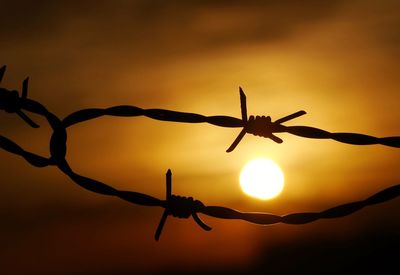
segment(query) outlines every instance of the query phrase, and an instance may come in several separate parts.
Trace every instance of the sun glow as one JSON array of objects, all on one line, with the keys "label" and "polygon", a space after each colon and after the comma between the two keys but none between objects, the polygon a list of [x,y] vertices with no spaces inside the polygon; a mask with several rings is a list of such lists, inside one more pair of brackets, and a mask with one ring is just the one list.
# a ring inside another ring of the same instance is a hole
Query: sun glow
[{"label": "sun glow", "polygon": [[283,189],[284,185],[284,176],[282,171],[280,167],[272,160],[263,158],[259,158],[251,161],[246,164],[243,168],[240,174],[240,185],[244,193],[253,197],[265,200],[271,199],[275,197],[280,194]]}]

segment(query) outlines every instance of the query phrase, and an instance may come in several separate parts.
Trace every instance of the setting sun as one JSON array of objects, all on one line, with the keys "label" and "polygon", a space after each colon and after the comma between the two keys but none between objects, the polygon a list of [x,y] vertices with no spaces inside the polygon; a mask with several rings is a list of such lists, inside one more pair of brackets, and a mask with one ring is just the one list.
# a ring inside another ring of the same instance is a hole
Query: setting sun
[{"label": "setting sun", "polygon": [[246,164],[242,170],[240,176],[240,185],[244,193],[253,197],[264,200],[271,199],[275,197],[280,194],[283,189],[284,185],[284,176],[282,171],[280,167],[272,160],[263,158],[259,158],[251,161]]}]

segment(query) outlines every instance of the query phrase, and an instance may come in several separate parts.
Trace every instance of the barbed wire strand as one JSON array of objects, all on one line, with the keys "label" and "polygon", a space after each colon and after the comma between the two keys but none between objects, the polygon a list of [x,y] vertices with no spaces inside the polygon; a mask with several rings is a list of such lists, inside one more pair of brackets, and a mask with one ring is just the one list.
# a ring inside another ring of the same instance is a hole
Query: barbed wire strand
[{"label": "barbed wire strand", "polygon": [[251,116],[247,119],[246,97],[242,89],[240,88],[242,119],[233,117],[220,115],[216,116],[206,116],[198,114],[185,112],[180,112],[162,109],[144,109],[134,106],[123,105],[104,109],[100,108],[83,109],[68,115],[63,121],[64,127],[69,127],[75,124],[103,116],[124,116],[128,117],[139,116],[145,116],[156,120],[185,123],[208,123],[217,126],[231,128],[243,128],[242,132],[238,135],[239,140],[237,140],[228,148],[227,152],[232,152],[243,136],[247,133],[271,139],[278,143],[282,143],[282,140],[274,135],[274,133],[288,133],[305,138],[318,139],[331,139],[343,143],[358,145],[368,145],[379,144],[392,147],[400,148],[400,136],[386,137],[380,138],[368,135],[356,133],[343,133],[339,132],[333,133],[318,128],[307,126],[286,126],[281,124],[305,114],[305,111],[299,111],[273,122],[269,116]]},{"label": "barbed wire strand", "polygon": [[[277,223],[294,224],[305,224],[321,219],[329,219],[347,216],[365,207],[388,201],[400,196],[400,185],[391,186],[363,200],[344,204],[319,212],[295,213],[281,216],[267,213],[241,212],[230,208],[218,206],[205,206],[202,202],[191,197],[176,196],[172,194],[172,172],[168,170],[166,176],[166,200],[160,200],[149,195],[132,191],[118,190],[104,183],[78,174],[72,170],[66,159],[67,145],[67,127],[106,115],[117,116],[139,116],[143,115],[158,120],[195,123],[204,122],[223,127],[243,127],[242,131],[259,134],[257,125],[252,125],[250,121],[262,121],[264,127],[265,121],[270,122],[270,118],[255,119],[251,117],[247,120],[247,111],[245,107],[245,96],[241,89],[242,120],[225,116],[214,116],[208,117],[196,114],[157,109],[143,109],[132,106],[118,106],[105,109],[85,109],[72,113],[62,120],[48,110],[40,103],[27,98],[28,79],[23,84],[23,96],[19,97],[18,92],[0,88],[0,108],[10,113],[16,113],[33,128],[39,126],[26,115],[21,116],[22,109],[44,117],[48,122],[53,131],[50,140],[50,157],[44,157],[25,150],[10,139],[0,135],[0,148],[13,154],[23,157],[27,162],[36,167],[56,166],[73,181],[83,188],[102,195],[115,196],[121,199],[137,205],[161,207],[165,209],[155,234],[155,240],[159,239],[166,221],[169,215],[180,218],[186,218],[193,217],[194,221],[204,230],[212,230],[199,218],[198,213],[221,219],[238,219],[261,225],[268,225]],[[269,124],[273,131],[269,130],[268,135],[279,132],[283,129],[316,138],[324,138],[329,135],[336,135],[335,139],[343,139],[354,144],[381,144],[399,148],[399,137],[379,138],[364,135],[347,133],[329,133],[319,129],[303,126],[292,126],[292,128],[281,125],[280,123],[302,115],[304,111],[300,111]],[[1,67],[0,72],[0,81],[1,81],[6,67]],[[271,138],[278,142],[279,138]]]}]

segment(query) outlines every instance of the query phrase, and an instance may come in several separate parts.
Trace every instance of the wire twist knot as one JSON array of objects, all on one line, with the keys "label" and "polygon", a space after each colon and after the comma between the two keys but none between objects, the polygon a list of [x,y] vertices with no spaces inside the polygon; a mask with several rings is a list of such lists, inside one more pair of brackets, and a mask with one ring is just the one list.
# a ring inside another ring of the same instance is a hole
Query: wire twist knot
[{"label": "wire twist knot", "polygon": [[274,126],[274,124],[273,124],[270,116],[258,116],[254,117],[255,116],[250,116],[245,127],[246,128],[246,132],[252,134],[256,136],[265,137],[270,137],[273,132],[272,126]]},{"label": "wire twist knot", "polygon": [[178,218],[188,218],[192,215],[195,215],[204,205],[201,201],[197,200],[195,200],[191,197],[187,197],[175,195],[171,195],[170,199],[167,202],[165,207],[168,214]]}]

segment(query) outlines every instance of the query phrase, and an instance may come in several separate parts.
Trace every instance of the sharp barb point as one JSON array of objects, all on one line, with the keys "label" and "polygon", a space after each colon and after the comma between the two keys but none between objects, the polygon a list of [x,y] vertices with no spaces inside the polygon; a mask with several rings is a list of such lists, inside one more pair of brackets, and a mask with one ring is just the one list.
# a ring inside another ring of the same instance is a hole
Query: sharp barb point
[{"label": "sharp barb point", "polygon": [[296,118],[306,114],[307,113],[303,110],[296,112],[292,114],[279,119],[274,122],[275,123],[280,124]]},{"label": "sharp barb point", "polygon": [[244,123],[247,122],[248,118],[247,117],[247,103],[246,96],[241,88],[240,89],[240,97],[241,109],[242,119]]},{"label": "sharp barb point", "polygon": [[27,77],[23,82],[22,93],[21,97],[22,99],[26,99],[27,97],[28,87],[29,77]]},{"label": "sharp barb point", "polygon": [[1,82],[4,76],[6,69],[6,65],[5,65],[1,67],[0,70],[0,82]]},{"label": "sharp barb point", "polygon": [[170,169],[169,168],[166,174],[166,200],[169,200],[171,198],[172,192],[172,173]]},{"label": "sharp barb point", "polygon": [[208,231],[212,230],[212,228],[203,222],[200,218],[196,213],[193,213],[192,216],[195,221],[203,230]]},{"label": "sharp barb point", "polygon": [[231,145],[226,151],[228,153],[233,151],[237,146],[243,138],[247,132],[245,128],[239,133],[239,134],[232,144]]},{"label": "sharp barb point", "polygon": [[279,144],[280,144],[284,141],[282,139],[272,134],[269,136],[270,139]]},{"label": "sharp barb point", "polygon": [[16,111],[16,113],[27,123],[33,128],[39,128],[39,125],[37,124],[32,120],[23,112],[20,110]]},{"label": "sharp barb point", "polygon": [[157,241],[159,240],[164,226],[167,218],[168,217],[168,213],[167,210],[164,210],[164,211],[159,224],[156,231],[155,236],[155,240]]}]

